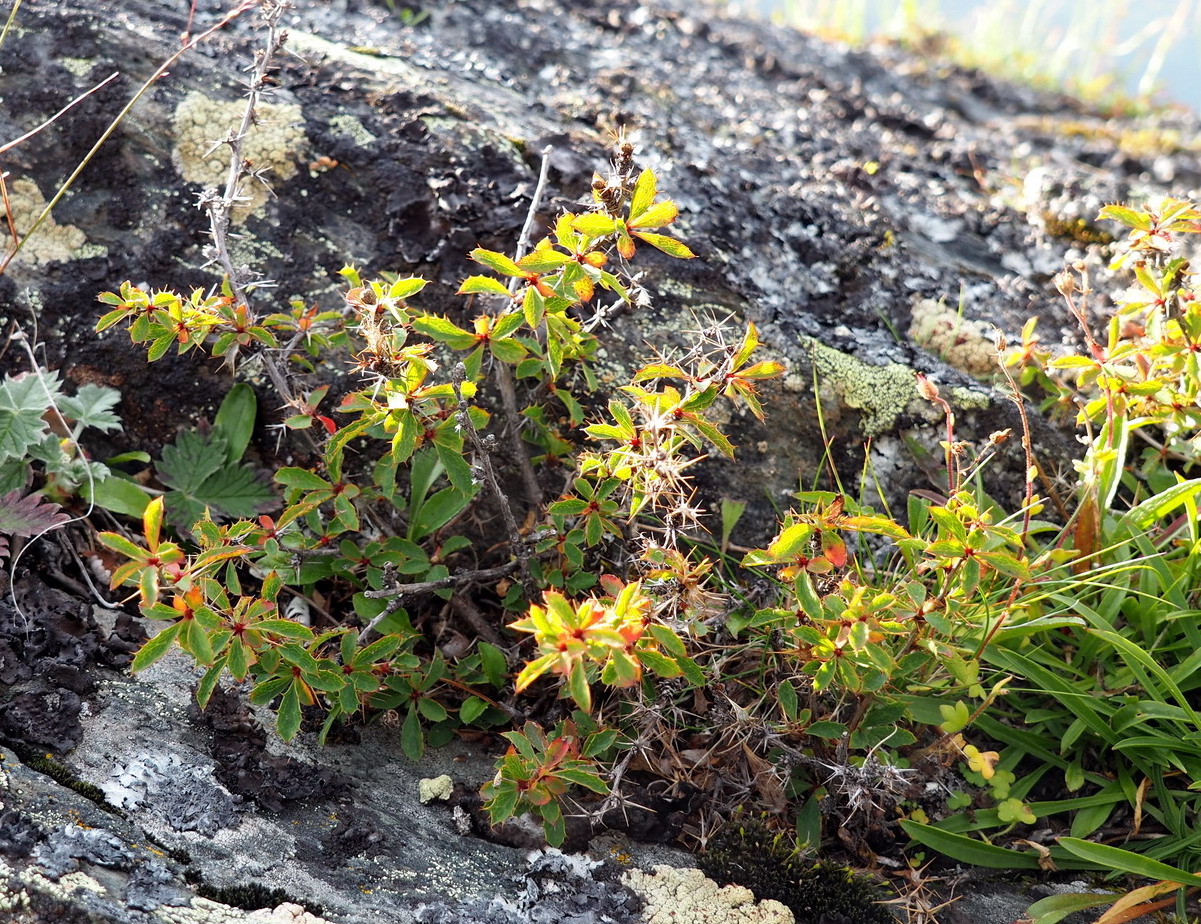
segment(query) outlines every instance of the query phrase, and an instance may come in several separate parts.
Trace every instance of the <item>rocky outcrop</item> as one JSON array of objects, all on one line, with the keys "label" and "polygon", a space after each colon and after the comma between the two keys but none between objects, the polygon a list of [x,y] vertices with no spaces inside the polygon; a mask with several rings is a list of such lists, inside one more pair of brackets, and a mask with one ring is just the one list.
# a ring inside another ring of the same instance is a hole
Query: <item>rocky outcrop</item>
[{"label": "rocky outcrop", "polygon": [[[420,274],[438,282],[421,295],[430,309],[462,313],[453,293],[472,247],[513,248],[546,146],[551,146],[547,215],[583,196],[616,128],[624,127],[681,211],[680,231],[700,258],[686,263],[647,256],[651,307],[613,319],[603,360],[616,376],[651,349],[672,349],[713,318],[753,319],[789,374],[766,393],[767,428],[750,419],[729,421],[739,461],[700,465],[702,478],[751,503],[743,528],[770,531],[774,507],[828,464],[815,405],[819,399],[839,470],[854,480],[869,436],[876,479],[898,495],[925,478],[904,450],[906,439],[934,446],[942,423],[915,391],[913,371],[924,371],[955,402],[962,437],[979,438],[1014,421],[1010,402],[986,381],[988,324],[1014,333],[1035,313],[1053,338],[1072,336],[1049,280],[1067,258],[1089,261],[1103,290],[1105,233],[1091,222],[1102,202],[1189,191],[1198,181],[1195,119],[1185,114],[1110,120],[1061,97],[1037,94],[885,48],[857,52],[682,0],[431,0],[409,18],[368,0],[332,0],[295,9],[272,106],[248,153],[267,184],[239,223],[238,258],[276,282],[271,298],[337,305],[341,265]],[[622,862],[685,861],[663,849],[594,846],[595,860],[579,862],[462,837],[451,805],[419,803],[419,780],[448,774],[464,794],[488,778],[488,760],[463,743],[408,765],[386,727],[324,750],[278,744],[236,698],[218,699],[203,717],[189,708],[194,673],[173,659],[132,681],[120,673],[139,631],[129,619],[101,628],[88,608],[49,596],[36,577],[17,577],[32,623],[8,607],[0,654],[0,733],[17,751],[4,751],[0,842],[0,914],[17,921],[241,921],[230,902],[276,908],[288,897],[337,922],[640,921],[641,900],[621,882]],[[127,429],[113,450],[159,446],[182,424],[213,413],[229,379],[201,360],[164,361],[152,367],[116,333],[96,339],[94,294],[124,281],[180,289],[213,284],[196,196],[216,175],[205,153],[229,128],[239,94],[237,78],[258,37],[248,14],[181,61],[148,91],[0,282],[0,313],[35,335],[68,378],[120,387]],[[0,139],[18,137],[115,69],[120,76],[4,157],[19,232],[139,86],[177,46],[188,5],[132,0],[71,4],[27,0],[0,54]],[[1072,440],[1041,422],[1035,435],[1048,464],[1070,456]],[[993,470],[998,492],[1015,489],[1024,463],[1015,452]],[[213,23],[226,3],[198,2],[193,31]]]}]

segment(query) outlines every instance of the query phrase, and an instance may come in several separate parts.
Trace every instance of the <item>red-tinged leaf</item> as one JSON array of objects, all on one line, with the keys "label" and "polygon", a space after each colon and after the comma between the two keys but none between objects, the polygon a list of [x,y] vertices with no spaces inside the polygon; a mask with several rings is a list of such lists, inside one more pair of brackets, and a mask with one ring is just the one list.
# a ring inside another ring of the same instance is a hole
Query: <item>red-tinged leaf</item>
[{"label": "red-tinged leaf", "polygon": [[628,223],[629,228],[649,229],[659,228],[671,223],[678,217],[679,211],[675,203],[670,201],[664,201],[654,205],[636,217],[632,216]]},{"label": "red-tinged leaf", "polygon": [[657,190],[657,179],[653,171],[648,168],[642,171],[636,181],[630,204],[630,214],[631,220],[636,219],[652,206]]},{"label": "red-tinged leaf", "polygon": [[558,269],[571,260],[569,256],[559,251],[548,248],[534,250],[517,262],[518,266],[527,273],[544,273]]},{"label": "red-tinged leaf", "polygon": [[558,657],[558,653],[551,653],[540,657],[528,663],[519,674],[516,680],[515,687],[516,692],[521,692],[552,667]]},{"label": "red-tinged leaf", "polygon": [[1127,207],[1115,204],[1102,208],[1098,216],[1098,220],[1110,219],[1139,230],[1150,231],[1152,226],[1150,218],[1146,214]]},{"label": "red-tinged leaf", "polygon": [[164,501],[161,495],[149,501],[143,515],[144,536],[147,542],[147,548],[152,554],[157,550],[164,516]]},{"label": "red-tinged leaf", "polygon": [[625,227],[623,225],[620,230],[617,242],[617,248],[619,253],[624,259],[628,260],[632,259],[636,251],[635,246]]},{"label": "red-tinged leaf", "polygon": [[420,292],[427,284],[427,280],[417,277],[409,277],[407,278],[399,279],[390,286],[387,293],[387,297],[391,299],[406,299]]},{"label": "red-tinged leaf", "polygon": [[20,489],[0,495],[0,535],[10,535],[28,537],[44,532],[69,521],[70,517],[61,511],[59,505],[46,501],[42,496],[35,494],[23,497]]},{"label": "red-tinged leaf", "polygon": [[528,274],[510,258],[500,253],[480,248],[471,251],[469,255],[472,260],[485,266],[500,274],[515,277],[523,277]]},{"label": "red-tinged leaf", "polygon": [[631,380],[634,384],[651,379],[668,378],[688,379],[689,377],[685,371],[678,367],[665,363],[652,363],[640,369]]},{"label": "red-tinged leaf", "polygon": [[[634,232],[637,237],[659,250],[675,258],[686,259],[694,258],[695,254],[682,242],[665,235],[643,232]],[[634,250],[631,244],[631,255]]]},{"label": "red-tinged leaf", "polygon": [[828,536],[823,536],[823,551],[825,557],[834,568],[841,568],[845,566],[848,558],[847,548],[844,542],[840,538]]},{"label": "red-tinged leaf", "polygon": [[506,285],[493,277],[480,275],[475,275],[464,280],[456,294],[462,295],[477,294],[495,295],[508,297],[510,293]]},{"label": "red-tinged leaf", "polygon": [[572,224],[576,230],[592,238],[598,238],[610,235],[625,227],[624,223],[608,215],[597,212],[589,212],[575,218]]},{"label": "red-tinged leaf", "polygon": [[778,376],[783,373],[784,367],[781,363],[773,361],[764,361],[739,370],[737,374],[739,378],[750,379],[764,379]]},{"label": "red-tinged leaf", "polygon": [[135,673],[148,667],[163,657],[171,648],[183,625],[177,622],[161,631],[143,645],[134,657],[130,669]]}]

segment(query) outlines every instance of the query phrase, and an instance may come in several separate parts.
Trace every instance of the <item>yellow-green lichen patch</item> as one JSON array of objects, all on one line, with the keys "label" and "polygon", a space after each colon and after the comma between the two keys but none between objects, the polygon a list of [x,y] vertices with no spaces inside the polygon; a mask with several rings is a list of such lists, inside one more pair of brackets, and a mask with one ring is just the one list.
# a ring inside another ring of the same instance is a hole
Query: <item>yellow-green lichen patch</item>
[{"label": "yellow-green lichen patch", "polygon": [[[108,251],[101,245],[88,243],[83,231],[72,225],[59,225],[50,214],[23,246],[13,263],[33,267],[43,266],[52,263],[105,255]],[[8,182],[9,201],[17,233],[23,241],[29,229],[44,210],[47,201],[36,183],[28,178],[19,178]],[[0,223],[5,239],[5,250],[10,246],[7,223]]]},{"label": "yellow-green lichen patch", "polygon": [[[174,113],[175,165],[186,182],[223,190],[229,168],[229,147],[215,143],[237,129],[241,122],[246,105],[244,101],[216,101],[199,92],[191,92],[184,97]],[[253,162],[253,169],[267,180],[288,180],[298,172],[298,162],[305,157],[308,144],[300,105],[291,104],[262,103],[257,107],[258,124],[251,127],[242,149],[243,157]],[[266,201],[269,195],[267,188],[257,179],[248,176],[243,182],[241,192],[245,199],[234,212],[234,221],[240,221]]]},{"label": "yellow-green lichen patch", "polygon": [[58,62],[71,73],[78,77],[83,77],[90,73],[96,62],[95,60],[75,57],[63,57],[58,59]]},{"label": "yellow-green lichen patch", "polygon": [[974,377],[985,378],[997,371],[997,354],[991,325],[965,318],[942,303],[931,299],[923,299],[913,307],[910,336],[915,343],[943,360],[949,365]]},{"label": "yellow-green lichen patch", "polygon": [[873,365],[810,338],[806,343],[821,385],[832,389],[842,406],[860,411],[862,418],[862,428],[865,435],[870,437],[893,430],[901,416],[922,403],[917,390],[914,370],[904,364],[893,362],[882,365]]},{"label": "yellow-green lichen patch", "polygon": [[450,799],[454,788],[453,779],[448,775],[444,774],[435,778],[422,778],[418,784],[418,792],[419,800],[423,805],[435,800],[446,801]]},{"label": "yellow-green lichen patch", "polygon": [[377,136],[371,133],[360,120],[348,114],[342,114],[329,119],[329,125],[333,131],[349,136],[358,146],[365,146],[377,140]]},{"label": "yellow-green lichen patch", "polygon": [[646,924],[794,924],[794,915],[786,906],[773,900],[756,902],[753,892],[741,886],[720,886],[697,869],[681,869],[660,865],[651,874],[637,869],[623,873],[622,882],[643,898],[645,905],[642,913]]}]

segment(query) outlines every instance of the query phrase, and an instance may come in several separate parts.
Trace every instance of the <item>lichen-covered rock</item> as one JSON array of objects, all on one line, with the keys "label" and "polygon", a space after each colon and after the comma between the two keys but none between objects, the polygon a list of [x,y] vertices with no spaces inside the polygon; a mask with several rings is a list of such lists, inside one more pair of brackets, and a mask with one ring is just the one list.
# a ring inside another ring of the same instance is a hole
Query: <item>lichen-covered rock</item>
[{"label": "lichen-covered rock", "polygon": [[[374,0],[297,4],[275,92],[247,149],[272,187],[241,212],[236,257],[278,284],[260,296],[264,312],[297,298],[327,308],[339,304],[338,267],[427,275],[421,305],[462,319],[471,309],[453,294],[475,245],[511,251],[537,180],[541,151],[550,144],[547,215],[582,198],[620,125],[681,209],[680,231],[700,258],[683,264],[647,255],[650,306],[613,318],[598,358],[602,379],[616,384],[648,351],[680,349],[712,317],[757,322],[767,353],[788,363],[789,375],[765,391],[768,427],[743,414],[727,421],[739,461],[707,460],[694,468],[711,491],[750,501],[736,543],[761,540],[797,485],[833,458],[850,484],[870,435],[877,481],[896,493],[924,480],[904,451],[905,438],[937,446],[942,417],[918,398],[912,373],[923,371],[954,404],[962,438],[980,438],[1014,422],[1010,401],[971,376],[985,370],[979,343],[959,362],[960,333],[991,323],[1012,334],[1035,312],[1048,339],[1073,335],[1049,278],[1064,260],[1084,260],[1100,293],[1108,282],[1108,236],[1090,222],[1103,202],[1193,191],[1201,176],[1187,139],[1199,135],[1197,117],[1182,113],[1121,120],[974,73],[931,67],[900,49],[850,50],[761,23],[740,22],[697,0],[427,0],[414,28]],[[196,670],[172,657],[133,681],[118,674],[136,637],[67,605],[31,578],[17,578],[21,598],[39,609],[31,632],[0,602],[0,731],[32,750],[6,753],[0,824],[0,914],[26,922],[146,924],[241,920],[260,912],[202,898],[200,891],[280,907],[277,890],[339,923],[641,920],[639,902],[607,863],[586,869],[461,835],[450,806],[414,800],[422,776],[484,781],[491,763],[462,744],[410,765],[386,729],[370,729],[359,744],[285,751],[234,695],[201,719],[189,710]],[[0,316],[27,325],[33,315],[52,363],[71,379],[121,388],[126,429],[96,454],[154,449],[218,406],[229,377],[194,356],[151,366],[115,332],[97,339],[95,293],[126,281],[185,290],[218,284],[195,194],[223,177],[204,148],[236,127],[243,67],[262,37],[249,14],[174,64],[133,109],[0,281]],[[148,0],[26,1],[0,53],[0,140],[18,138],[116,69],[122,74],[5,157],[20,233],[146,78],[177,49],[192,5]],[[996,495],[1021,492],[1026,464],[1016,439],[989,469]],[[1074,442],[1034,417],[1040,462],[1070,455]],[[224,0],[199,0],[191,28],[197,34],[229,11]],[[949,331],[929,305],[963,301],[963,322]],[[999,905],[972,924],[1011,921],[1013,907]],[[656,827],[657,836],[675,836],[684,808]],[[816,413],[818,400],[837,451],[828,452]],[[29,755],[74,748],[51,763]]]}]

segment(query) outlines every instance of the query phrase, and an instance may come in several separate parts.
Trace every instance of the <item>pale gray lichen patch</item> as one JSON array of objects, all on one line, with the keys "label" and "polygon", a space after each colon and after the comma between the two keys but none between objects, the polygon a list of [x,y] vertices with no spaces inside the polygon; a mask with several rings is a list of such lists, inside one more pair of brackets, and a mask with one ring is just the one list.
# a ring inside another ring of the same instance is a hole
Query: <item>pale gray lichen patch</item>
[{"label": "pale gray lichen patch", "polygon": [[[175,110],[173,122],[175,140],[174,161],[179,173],[187,182],[223,190],[229,168],[229,150],[226,145],[213,145],[239,126],[246,106],[245,101],[219,101],[195,91],[186,95]],[[242,149],[243,157],[253,162],[253,168],[269,180],[288,180],[298,172],[298,160],[304,158],[308,143],[301,108],[297,104],[260,103],[257,109],[259,122],[250,129]],[[260,207],[270,197],[267,188],[257,179],[248,176],[242,183],[241,194],[247,198],[234,212],[234,221],[243,221],[248,213]]]},{"label": "pale gray lichen patch", "polygon": [[985,379],[998,370],[997,355],[992,325],[966,318],[939,301],[923,299],[913,306],[910,336],[915,343],[939,357],[949,365],[969,375]]},{"label": "pale gray lichen patch", "polygon": [[[72,225],[59,225],[51,213],[27,241],[13,263],[37,268],[52,263],[105,255],[108,250],[101,245],[89,244],[83,231]],[[29,230],[45,208],[47,201],[33,179],[22,177],[8,183],[9,202],[18,236],[24,241]],[[7,248],[9,244],[7,222],[0,222]]]},{"label": "pale gray lichen patch", "polygon": [[360,120],[350,114],[340,114],[330,119],[329,124],[332,130],[350,137],[358,146],[365,146],[377,140],[377,136],[371,133]]},{"label": "pale gray lichen patch", "polygon": [[643,916],[646,924],[794,924],[794,915],[785,905],[773,900],[756,901],[753,892],[741,886],[721,886],[706,877],[700,870],[657,865],[652,873],[634,869],[623,874],[622,882],[644,900]]},{"label": "pale gray lichen patch", "polygon": [[418,784],[418,797],[422,805],[435,800],[446,801],[450,799],[454,786],[453,780],[447,773],[435,778],[422,778]]}]

